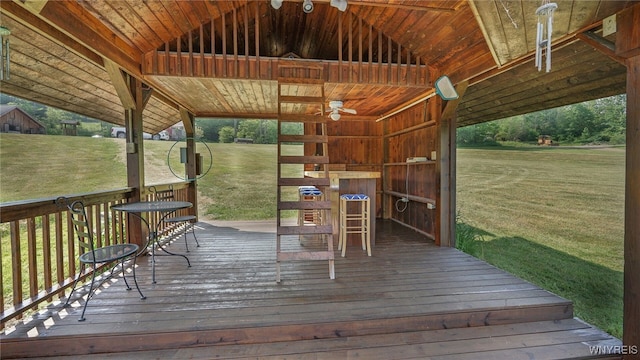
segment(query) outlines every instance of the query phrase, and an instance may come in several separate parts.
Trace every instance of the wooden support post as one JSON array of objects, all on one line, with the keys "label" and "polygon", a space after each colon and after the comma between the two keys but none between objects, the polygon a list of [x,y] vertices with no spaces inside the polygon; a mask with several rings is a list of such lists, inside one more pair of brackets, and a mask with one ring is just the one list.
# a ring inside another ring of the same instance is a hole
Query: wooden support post
[{"label": "wooden support post", "polygon": [[[451,247],[455,247],[456,204],[456,130],[457,126],[456,119],[456,109],[468,86],[468,82],[462,82],[456,89],[460,97],[455,100],[447,101],[441,114],[439,114],[438,126],[439,130],[439,141],[436,168],[439,183],[436,204],[437,217],[436,226],[436,243],[441,246]],[[429,101],[439,105],[442,101],[438,95]]]},{"label": "wooden support post", "polygon": [[[142,190],[145,186],[144,181],[144,160],[143,129],[142,112],[146,103],[141,81],[131,77],[129,79],[129,88],[135,103],[135,107],[131,109],[125,110],[125,121],[127,132],[126,144],[127,162],[127,185],[133,189],[131,201],[140,201],[142,198]],[[127,231],[129,242],[143,246],[148,230],[146,227],[142,226],[142,222],[138,217],[128,214],[128,227]]]},{"label": "wooden support post", "polygon": [[640,348],[640,99],[640,56],[636,56],[627,60],[627,116],[626,141],[625,218],[624,255],[624,289],[623,344]]},{"label": "wooden support post", "polygon": [[623,344],[636,351],[636,355],[629,352],[624,355],[624,359],[638,358],[637,352],[640,347],[640,181],[640,39],[637,35],[640,31],[640,3],[624,10],[618,14],[616,19],[618,30],[616,37],[616,55],[624,58],[627,69],[626,91],[627,95],[626,125],[626,167],[625,190],[624,261],[623,330]]},{"label": "wooden support post", "polygon": [[[125,109],[125,125],[127,132],[126,140],[127,170],[127,185],[133,189],[132,196],[128,201],[137,201],[141,200],[144,183],[144,159],[142,113],[150,97],[151,92],[150,89],[143,89],[143,85],[141,81],[123,72],[118,65],[108,59],[104,59],[105,67],[109,75],[119,97]],[[141,220],[135,216],[129,215],[127,233],[130,242],[142,246],[146,237],[148,229],[142,226]]]},{"label": "wooden support post", "polygon": [[187,177],[189,182],[188,195],[188,201],[194,205],[190,210],[191,214],[198,217],[197,204],[197,185],[196,152],[195,129],[195,117],[185,109],[180,108],[181,119],[185,127],[187,148],[187,163],[185,164]]}]

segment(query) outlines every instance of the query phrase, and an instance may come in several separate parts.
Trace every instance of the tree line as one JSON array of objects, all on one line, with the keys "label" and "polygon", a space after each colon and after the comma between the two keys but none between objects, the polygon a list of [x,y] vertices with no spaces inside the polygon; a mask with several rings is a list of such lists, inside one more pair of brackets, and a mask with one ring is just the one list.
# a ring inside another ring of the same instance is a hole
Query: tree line
[{"label": "tree line", "polygon": [[[550,136],[554,141],[566,144],[621,144],[625,143],[626,117],[626,94],[561,107],[468,126],[457,129],[457,141],[459,145],[494,145],[501,141],[510,141],[530,143],[536,143],[539,136],[544,135]],[[231,143],[237,138],[248,138],[259,144],[277,144],[277,121],[253,119],[246,120],[232,119],[214,119],[198,118],[196,124],[196,137],[209,142]],[[93,124],[78,127],[78,136],[89,136],[99,133],[104,136],[109,136],[112,125],[101,121],[14,97],[0,93],[0,103],[17,105],[24,111],[46,126],[47,134],[57,135],[62,134],[61,121],[66,120],[78,121],[82,124]],[[282,133],[295,134],[302,134],[302,125],[298,123],[282,123]]]},{"label": "tree line", "polygon": [[626,120],[626,94],[600,99],[503,119],[464,127],[457,129],[457,141],[459,145],[489,145],[496,144],[501,141],[510,141],[530,143],[536,143],[539,136],[544,135],[550,136],[554,141],[566,144],[625,144]]}]

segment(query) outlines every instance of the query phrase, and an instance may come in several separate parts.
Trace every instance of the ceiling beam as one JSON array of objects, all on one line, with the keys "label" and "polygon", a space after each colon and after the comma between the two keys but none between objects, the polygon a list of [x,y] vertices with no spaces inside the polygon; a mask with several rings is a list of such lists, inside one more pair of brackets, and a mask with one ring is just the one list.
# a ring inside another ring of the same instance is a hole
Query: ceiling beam
[{"label": "ceiling beam", "polygon": [[105,68],[118,95],[125,109],[132,109],[132,110],[136,108],[136,102],[131,92],[126,79],[119,66],[112,61],[108,59],[104,59],[105,64]]},{"label": "ceiling beam", "polygon": [[423,94],[409,101],[404,103],[385,114],[376,119],[376,123],[382,121],[403,111],[408,109],[434,96],[435,94],[435,89],[431,89]]},{"label": "ceiling beam", "polygon": [[[3,16],[7,15],[24,26],[61,45],[80,56],[97,65],[103,66],[103,61],[101,56],[87,47],[81,44],[74,39],[51,24],[36,15],[37,14],[30,10],[34,6],[28,7],[25,5],[32,5],[33,1],[26,2],[24,6],[20,6],[19,3],[10,1],[0,1],[0,7],[3,12]],[[38,3],[44,6],[46,2]]]},{"label": "ceiling beam", "polygon": [[494,60],[495,64],[499,67],[503,65],[500,60],[496,51],[491,41],[483,19],[480,15],[476,6],[475,2],[476,0],[469,0],[470,9],[471,9],[474,16],[482,33],[488,47]]},{"label": "ceiling beam", "polygon": [[181,107],[179,110],[180,112],[180,117],[182,122],[184,126],[185,131],[187,134],[191,134],[191,138],[193,136],[195,129],[195,118],[191,112],[190,112],[186,109]]},{"label": "ceiling beam", "polygon": [[612,42],[596,34],[594,31],[590,30],[576,35],[577,38],[583,41],[591,46],[609,57],[613,60],[623,65],[625,65],[624,59],[616,55],[615,50],[615,44]]}]

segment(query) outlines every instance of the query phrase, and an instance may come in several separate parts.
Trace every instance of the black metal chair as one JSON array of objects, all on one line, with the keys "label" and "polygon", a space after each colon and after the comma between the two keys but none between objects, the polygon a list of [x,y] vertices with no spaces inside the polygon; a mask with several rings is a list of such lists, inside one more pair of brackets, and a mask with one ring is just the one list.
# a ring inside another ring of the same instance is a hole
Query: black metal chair
[{"label": "black metal chair", "polygon": [[[174,224],[178,225],[184,222],[184,228],[183,232],[186,250],[188,253],[189,251],[187,239],[187,234],[188,230],[190,230],[196,243],[197,247],[200,247],[198,240],[195,234],[195,229],[194,223],[197,219],[195,215],[182,215],[172,216],[170,215],[163,220],[164,223],[169,224]],[[154,201],[175,201],[175,194],[172,186],[165,190],[157,190],[156,186],[152,186],[148,189],[153,193]]]},{"label": "black metal chair", "polygon": [[[78,321],[85,321],[84,315],[89,301],[99,287],[108,279],[113,276],[115,269],[120,265],[123,277],[127,290],[131,290],[126,278],[126,271],[124,264],[126,260],[132,259],[132,270],[134,283],[142,299],[146,299],[138,285],[135,271],[136,267],[135,262],[139,247],[137,244],[118,244],[96,248],[94,242],[93,234],[87,214],[83,203],[79,200],[73,202],[69,204],[66,198],[59,198],[55,201],[60,207],[65,206],[68,208],[75,231],[80,249],[79,260],[81,264],[79,273],[75,280],[71,291],[63,307],[68,307],[72,296],[80,279],[83,275],[86,266],[90,264],[93,270],[90,287],[81,315]],[[110,270],[110,274],[102,279],[98,285],[95,284],[97,273],[105,266],[113,264]]]}]

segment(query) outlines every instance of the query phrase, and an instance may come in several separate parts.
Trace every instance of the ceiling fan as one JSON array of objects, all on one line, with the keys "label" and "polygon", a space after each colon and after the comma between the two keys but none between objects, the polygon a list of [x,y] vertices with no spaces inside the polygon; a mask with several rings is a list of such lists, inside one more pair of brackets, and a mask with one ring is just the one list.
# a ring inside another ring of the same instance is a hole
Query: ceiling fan
[{"label": "ceiling fan", "polygon": [[330,112],[329,117],[334,121],[338,121],[341,117],[341,112],[352,114],[357,114],[357,113],[356,109],[344,108],[343,103],[344,102],[339,100],[329,101],[329,107],[330,109],[325,111]]}]

